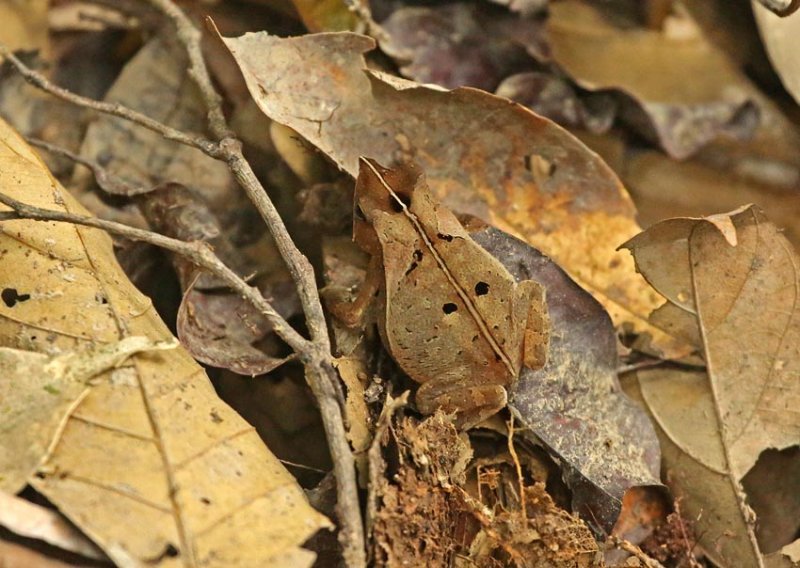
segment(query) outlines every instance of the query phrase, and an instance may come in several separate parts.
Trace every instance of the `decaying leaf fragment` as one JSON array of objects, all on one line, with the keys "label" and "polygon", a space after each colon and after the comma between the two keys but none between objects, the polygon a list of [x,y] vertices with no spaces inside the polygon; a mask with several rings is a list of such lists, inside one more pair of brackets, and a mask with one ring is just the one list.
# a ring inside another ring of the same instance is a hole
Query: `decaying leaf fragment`
[{"label": "decaying leaf fragment", "polygon": [[[477,490],[472,470],[468,475],[467,467],[472,457],[472,449],[464,434],[459,435],[446,415],[438,413],[420,423],[410,418],[403,418],[392,431],[394,440],[384,440],[385,451],[397,454],[398,471],[388,480],[382,476],[376,480],[379,505],[373,522],[374,555],[377,566],[422,565],[490,568],[500,566],[519,568],[581,567],[602,566],[597,544],[588,528],[582,521],[557,506],[539,482],[524,488],[522,497],[517,493],[520,487],[516,478],[509,484],[486,481],[503,477],[492,466],[483,469],[483,478],[476,483],[484,488]],[[526,503],[525,515],[519,507],[520,496]],[[462,487],[469,476],[468,488]]]},{"label": "decaying leaf fragment", "polygon": [[[0,526],[22,537],[39,540],[59,548],[96,560],[107,560],[106,556],[83,534],[57,512],[4,492],[0,489]],[[0,551],[0,558],[7,562],[6,557]]]},{"label": "decaying leaf fragment", "polygon": [[504,9],[484,3],[449,3],[441,6],[423,7],[406,7],[397,9],[381,24],[387,35],[380,43],[381,49],[400,63],[402,75],[422,83],[432,83],[448,88],[467,86],[493,91],[504,77],[528,67],[531,51],[538,59],[547,57],[543,26],[540,21],[523,18]]},{"label": "decaying leaf fragment", "polygon": [[[106,170],[130,184],[128,195],[133,191],[146,192],[162,183],[179,182],[200,193],[211,205],[213,210],[225,215],[220,222],[228,228],[228,218],[236,216],[239,211],[238,205],[247,202],[225,165],[195,148],[167,140],[160,135],[118,118],[99,114],[89,126],[80,149],[80,154],[103,165]],[[186,75],[186,55],[176,39],[167,34],[154,37],[136,53],[123,69],[105,96],[106,102],[122,104],[179,130],[202,133],[206,124],[206,111],[196,86]],[[91,209],[99,200],[89,189],[94,183],[94,177],[86,169],[77,169],[74,182],[83,192],[79,197]]]},{"label": "decaying leaf fragment", "polygon": [[[218,397],[200,366],[181,348],[132,355],[130,365],[94,385],[59,430],[48,457],[28,481],[120,565],[189,566],[310,566],[315,555],[299,546],[320,528],[331,526],[327,519],[311,509],[295,480],[263,445],[254,429]],[[0,234],[0,345],[52,354],[143,336],[151,342],[168,342],[174,339],[147,299],[128,281],[115,260],[109,235],[95,229],[60,223],[17,220],[2,222]],[[85,214],[84,208],[51,176],[39,158],[6,123],[0,121],[0,188],[12,197],[43,208]]]},{"label": "decaying leaf fragment", "polygon": [[772,63],[788,91],[794,96],[795,100],[800,99],[800,68],[796,56],[796,41],[797,35],[800,31],[800,15],[794,14],[788,17],[782,18],[772,13],[756,0],[752,0],[753,10],[760,33]]},{"label": "decaying leaf fragment", "polygon": [[654,429],[645,413],[621,392],[616,377],[617,358],[615,334],[610,319],[599,303],[577,285],[551,260],[523,242],[493,228],[476,227],[470,237],[504,264],[517,280],[532,279],[544,285],[551,330],[546,365],[540,369],[524,368],[517,384],[511,389],[509,407],[522,424],[521,434],[542,443],[563,466],[563,476],[573,493],[573,508],[588,522],[610,533],[617,519],[625,492],[634,486],[659,486],[660,451]]},{"label": "decaying leaf fragment", "polygon": [[366,70],[363,54],[376,46],[370,38],[348,33],[324,34],[284,39],[262,33],[224,39],[239,64],[254,99],[265,114],[277,122],[290,126],[351,175],[357,176],[359,155],[367,155],[386,165],[413,158],[425,171],[434,196],[455,212],[475,215],[510,233],[519,234],[568,270],[571,276],[600,300],[618,325],[629,324],[637,331],[653,333],[659,346],[667,353],[685,352],[687,346],[645,322],[645,317],[658,303],[657,295],[649,292],[628,259],[615,252],[617,245],[638,232],[631,200],[611,170],[577,140],[553,123],[501,98],[468,87],[447,92]]},{"label": "decaying leaf fragment", "polygon": [[[665,449],[666,466],[675,472],[675,482],[680,492],[690,496],[684,503],[689,515],[704,511],[698,522],[698,535],[707,552],[724,566],[763,566],[765,562],[789,562],[778,552],[795,538],[799,527],[796,517],[774,533],[785,535],[783,542],[772,540],[768,546],[757,533],[755,524],[773,521],[756,515],[768,515],[769,509],[800,510],[800,490],[771,496],[782,501],[762,506],[745,493],[746,478],[769,466],[764,450],[786,452],[789,459],[798,461],[800,436],[800,381],[800,259],[784,236],[771,224],[757,207],[748,206],[726,214],[697,219],[681,218],[661,222],[627,243],[643,275],[667,299],[675,317],[690,317],[696,320],[707,365],[707,374],[662,370],[639,374],[639,390],[669,443]],[[756,474],[769,480],[768,470]],[[784,463],[780,468],[788,472],[792,467]]]}]

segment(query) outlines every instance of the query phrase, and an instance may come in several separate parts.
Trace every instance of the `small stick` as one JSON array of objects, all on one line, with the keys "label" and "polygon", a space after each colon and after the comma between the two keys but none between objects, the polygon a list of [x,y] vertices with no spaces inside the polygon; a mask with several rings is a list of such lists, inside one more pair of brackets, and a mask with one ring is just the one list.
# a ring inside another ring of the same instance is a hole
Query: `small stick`
[{"label": "small stick", "polygon": [[7,46],[0,44],[0,57],[8,61],[26,81],[34,86],[63,100],[82,107],[91,109],[125,119],[160,134],[166,138],[197,148],[209,155],[216,158],[220,157],[220,150],[217,144],[201,136],[189,135],[181,131],[166,125],[143,114],[117,103],[109,103],[95,100],[78,95],[54,84],[42,75],[31,69],[15,56]]},{"label": "small stick", "polygon": [[629,553],[641,561],[646,568],[665,568],[663,564],[652,558],[645,553],[636,545],[624,539],[614,536],[609,536],[607,542],[610,547],[614,547]]},{"label": "small stick", "polygon": [[40,208],[23,203],[0,192],[0,202],[13,210],[0,212],[0,221],[7,221],[25,219],[39,221],[51,221],[64,222],[96,228],[120,235],[132,240],[146,242],[183,256],[218,277],[252,303],[272,325],[276,333],[294,350],[299,353],[308,352],[310,343],[291,327],[286,321],[263,297],[258,289],[248,284],[222,262],[213,252],[207,243],[200,241],[189,242],[176,239],[153,232],[129,226],[124,224],[88,216]]},{"label": "small stick", "polygon": [[91,170],[99,186],[108,193],[114,195],[134,196],[148,192],[150,189],[143,186],[131,184],[119,177],[112,174],[97,162],[78,155],[64,148],[44,141],[36,138],[25,136],[25,140],[32,146],[43,149],[49,152],[66,158],[86,167]]},{"label": "small stick", "polygon": [[315,350],[310,357],[300,356],[305,365],[307,381],[319,403],[336,477],[338,501],[337,508],[340,524],[339,540],[342,546],[344,561],[349,567],[358,568],[366,566],[365,540],[356,477],[354,457],[347,441],[341,404],[344,398],[338,374],[332,365],[331,344],[313,267],[309,261],[297,248],[276,208],[242,152],[242,143],[233,136],[227,124],[221,105],[221,98],[214,85],[202,54],[201,34],[182,10],[171,0],[148,0],[149,4],[163,13],[175,26],[177,37],[184,46],[189,59],[189,75],[195,82],[208,111],[209,129],[219,142],[220,156],[214,156],[225,161],[237,181],[246,193],[266,224],[295,284]]}]

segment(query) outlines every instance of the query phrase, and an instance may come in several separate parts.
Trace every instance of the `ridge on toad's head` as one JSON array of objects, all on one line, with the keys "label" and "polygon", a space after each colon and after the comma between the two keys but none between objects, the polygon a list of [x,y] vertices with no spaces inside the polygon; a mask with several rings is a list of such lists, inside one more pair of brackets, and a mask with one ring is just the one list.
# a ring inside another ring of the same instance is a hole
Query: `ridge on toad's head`
[{"label": "ridge on toad's head", "polygon": [[410,207],[412,196],[415,190],[420,184],[424,184],[424,175],[420,167],[415,162],[405,162],[391,168],[384,167],[375,160],[361,156],[359,160],[360,167],[355,190],[355,207],[368,221],[372,221],[377,211],[388,213],[402,213],[404,209]]}]

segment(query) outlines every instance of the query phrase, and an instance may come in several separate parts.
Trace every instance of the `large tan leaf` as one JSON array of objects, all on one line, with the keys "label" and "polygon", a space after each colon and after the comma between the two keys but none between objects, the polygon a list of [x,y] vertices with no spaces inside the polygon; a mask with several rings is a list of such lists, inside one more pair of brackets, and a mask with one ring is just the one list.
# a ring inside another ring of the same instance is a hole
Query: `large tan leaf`
[{"label": "large tan leaf", "polygon": [[646,316],[660,301],[635,272],[630,259],[618,254],[615,248],[640,230],[634,219],[635,210],[624,188],[606,164],[562,128],[507,100],[470,88],[447,91],[367,71],[363,54],[376,46],[371,38],[349,33],[330,33],[283,39],[262,33],[224,39],[240,67],[257,105],[271,118],[294,129],[354,177],[357,173],[359,156],[364,155],[389,164],[408,157],[420,162],[435,196],[456,212],[473,214],[510,233],[520,236],[553,258],[601,302],[618,325],[629,324],[634,330],[653,334],[664,351],[672,354],[684,346],[646,321]]},{"label": "large tan leaf", "polygon": [[97,375],[118,366],[131,354],[153,348],[176,347],[176,342],[164,345],[156,344],[143,337],[129,336],[118,342],[93,345],[87,349],[50,356],[37,352],[0,347],[0,468],[0,490],[15,494],[23,489],[45,455],[50,444],[72,405],[76,404],[88,391],[90,382]]},{"label": "large tan leaf", "polygon": [[[788,480],[797,488],[784,497],[776,490],[771,499],[781,499],[762,508],[752,489],[746,495],[744,489],[754,485],[746,478],[780,476],[782,471],[767,471],[766,451],[789,451],[797,461],[800,452],[792,453],[800,441],[800,284],[800,260],[785,237],[752,205],[727,214],[698,219],[682,218],[660,222],[626,244],[643,274],[669,301],[675,313],[696,318],[707,365],[707,376],[678,370],[651,372],[640,377],[640,390],[667,441],[664,448],[665,462],[681,492],[692,497],[685,502],[703,512],[698,533],[705,548],[724,565],[732,566],[763,566],[765,553],[775,552],[795,537],[800,524],[796,516],[785,522],[785,541],[766,544],[765,535],[758,535],[751,505],[758,512],[772,508],[800,511],[800,480]],[[768,561],[781,562],[779,553]]]},{"label": "large tan leaf", "polygon": [[0,0],[0,22],[4,22],[0,28],[0,42],[13,49],[37,50],[36,49],[48,50],[49,46],[48,23],[47,16],[49,0]]},{"label": "large tan leaf", "polygon": [[[308,566],[315,556],[298,546],[329,521],[311,509],[295,480],[261,442],[255,430],[218,398],[202,369],[181,349],[133,355],[130,366],[95,385],[65,422],[48,458],[29,481],[120,565],[243,566]],[[0,306],[0,345],[52,354],[85,346],[111,343],[136,334],[152,341],[172,341],[172,335],[154,312],[151,302],[128,282],[115,260],[109,236],[98,230],[58,223],[19,221],[3,222],[0,237],[0,285],[4,301]],[[32,151],[7,124],[0,122],[0,188],[11,196],[40,207],[84,213],[83,209],[55,180]]]}]

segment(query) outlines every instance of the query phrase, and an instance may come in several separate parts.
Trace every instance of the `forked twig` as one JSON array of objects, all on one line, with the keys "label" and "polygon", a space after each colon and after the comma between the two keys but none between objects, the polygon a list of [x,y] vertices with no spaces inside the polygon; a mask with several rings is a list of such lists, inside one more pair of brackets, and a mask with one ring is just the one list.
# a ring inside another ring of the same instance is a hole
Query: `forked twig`
[{"label": "forked twig", "polygon": [[63,211],[44,209],[27,204],[0,193],[0,202],[13,210],[0,212],[0,221],[25,220],[64,222],[96,228],[136,241],[146,242],[182,256],[218,277],[234,290],[250,301],[271,324],[276,334],[294,350],[300,352],[307,350],[309,341],[294,330],[261,294],[258,289],[248,284],[222,262],[214,253],[209,245],[202,241],[184,241],[153,232],[112,221]]}]

